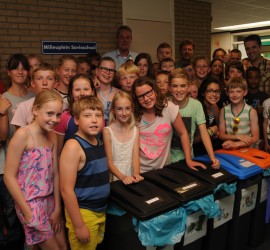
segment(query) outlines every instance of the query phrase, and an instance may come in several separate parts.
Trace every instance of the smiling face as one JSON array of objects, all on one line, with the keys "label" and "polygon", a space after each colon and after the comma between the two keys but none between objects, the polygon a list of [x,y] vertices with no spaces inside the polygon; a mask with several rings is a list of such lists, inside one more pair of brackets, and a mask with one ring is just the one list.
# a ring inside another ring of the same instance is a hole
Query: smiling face
[{"label": "smiling face", "polygon": [[242,89],[243,88],[237,87],[235,88],[230,88],[227,92],[227,94],[231,102],[232,103],[236,105],[237,104],[239,104],[243,102],[244,97],[247,93],[247,91]]},{"label": "smiling face", "polygon": [[120,123],[125,124],[130,122],[131,117],[133,113],[132,104],[129,99],[125,98],[118,98],[120,99],[116,100],[115,105],[112,111],[115,117],[115,120]]},{"label": "smiling face", "polygon": [[197,60],[195,67],[195,74],[198,79],[202,79],[206,78],[208,73],[209,73],[209,66],[206,60],[202,59],[198,59],[200,60]]},{"label": "smiling face", "polygon": [[8,71],[8,75],[10,76],[12,84],[15,84],[22,85],[26,84],[27,79],[28,75],[28,71],[23,67],[22,63],[19,63],[18,67],[15,69],[10,70]]},{"label": "smiling face", "polygon": [[256,40],[255,42],[254,40],[252,41],[248,41],[244,43],[245,48],[247,55],[251,62],[258,60],[261,56],[261,49],[259,45]]},{"label": "smiling face", "polygon": [[219,101],[221,93],[220,87],[219,84],[215,83],[210,83],[207,87],[206,92],[205,90],[204,100],[206,104],[214,105],[215,104]]},{"label": "smiling face", "polygon": [[114,77],[115,73],[115,63],[113,61],[109,61],[103,60],[100,65],[96,70],[96,76],[100,84],[109,85],[110,85]]},{"label": "smiling face", "polygon": [[93,89],[91,88],[91,84],[89,80],[84,78],[79,78],[74,81],[72,91],[72,96],[74,101],[78,100],[80,97],[85,96],[89,96],[93,95]]},{"label": "smiling face", "polygon": [[60,101],[54,100],[53,101],[47,102],[43,104],[40,108],[33,108],[33,112],[35,119],[34,117],[34,122],[38,124],[42,129],[48,132],[52,131],[56,125],[60,122],[60,118],[62,111],[62,104]]},{"label": "smiling face", "polygon": [[169,86],[169,89],[173,98],[173,102],[176,104],[181,104],[185,102],[186,98],[188,98],[188,89],[189,87],[187,79],[180,77],[182,78],[178,77],[180,78],[172,78],[171,82]]},{"label": "smiling face", "polygon": [[65,60],[61,66],[57,70],[57,74],[59,79],[59,83],[61,86],[65,86],[66,90],[68,88],[69,82],[71,78],[75,75],[76,75],[77,71],[77,64],[75,61],[71,60]]},{"label": "smiling face", "polygon": [[149,67],[147,60],[148,59],[141,58],[143,59],[140,59],[137,66],[139,69],[139,75],[142,76],[146,76],[148,71]]},{"label": "smiling face", "polygon": [[145,84],[141,86],[137,86],[135,89],[135,94],[138,101],[141,107],[146,110],[154,110],[154,107],[156,103],[156,94],[152,87],[147,84]]}]

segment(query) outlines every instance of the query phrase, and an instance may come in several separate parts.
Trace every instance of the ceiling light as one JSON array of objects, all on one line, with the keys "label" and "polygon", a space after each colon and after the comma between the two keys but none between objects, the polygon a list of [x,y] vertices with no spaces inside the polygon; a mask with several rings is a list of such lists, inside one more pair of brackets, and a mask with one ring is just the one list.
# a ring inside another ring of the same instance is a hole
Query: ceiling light
[{"label": "ceiling light", "polygon": [[229,31],[233,30],[237,30],[253,28],[268,26],[270,26],[270,21],[262,21],[264,22],[259,22],[244,24],[229,26],[227,26],[215,28],[213,29],[220,30]]}]

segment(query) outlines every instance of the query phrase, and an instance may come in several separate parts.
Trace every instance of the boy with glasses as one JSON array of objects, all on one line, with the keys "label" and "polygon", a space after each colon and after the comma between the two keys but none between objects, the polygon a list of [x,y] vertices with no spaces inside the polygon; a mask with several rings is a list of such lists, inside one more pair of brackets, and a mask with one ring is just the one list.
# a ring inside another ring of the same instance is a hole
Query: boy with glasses
[{"label": "boy with glasses", "polygon": [[246,81],[242,78],[236,77],[232,77],[228,82],[226,87],[226,91],[231,103],[226,106],[220,110],[219,123],[219,136],[220,140],[224,141],[222,145],[223,149],[236,149],[244,147],[255,147],[259,139],[259,135],[258,116],[256,110],[244,102],[244,97],[247,93],[248,89]]}]

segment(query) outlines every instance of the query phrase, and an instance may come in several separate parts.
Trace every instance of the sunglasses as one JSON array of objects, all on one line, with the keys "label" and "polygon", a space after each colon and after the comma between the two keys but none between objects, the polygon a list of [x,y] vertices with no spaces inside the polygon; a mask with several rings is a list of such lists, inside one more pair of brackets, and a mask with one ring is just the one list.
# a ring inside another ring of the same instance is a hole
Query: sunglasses
[{"label": "sunglasses", "polygon": [[235,133],[238,131],[238,125],[240,122],[240,118],[239,117],[235,117],[234,120],[234,124],[232,129],[234,134]]}]

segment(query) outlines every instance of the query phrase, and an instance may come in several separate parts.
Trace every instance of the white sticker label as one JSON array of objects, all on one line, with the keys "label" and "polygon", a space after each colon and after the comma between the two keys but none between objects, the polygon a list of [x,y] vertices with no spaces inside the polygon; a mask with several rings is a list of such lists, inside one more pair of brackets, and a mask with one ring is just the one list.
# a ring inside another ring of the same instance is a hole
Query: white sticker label
[{"label": "white sticker label", "polygon": [[188,185],[187,186],[181,187],[175,189],[177,192],[181,194],[182,193],[184,193],[195,187],[197,187],[198,184],[196,183],[192,183]]},{"label": "white sticker label", "polygon": [[157,197],[151,199],[145,202],[148,204],[151,204],[155,202],[161,200]]},{"label": "white sticker label", "polygon": [[244,161],[239,164],[242,166],[248,168],[254,166],[255,164],[249,161]]},{"label": "white sticker label", "polygon": [[213,178],[218,178],[224,175],[222,172],[219,172],[212,175]]}]

